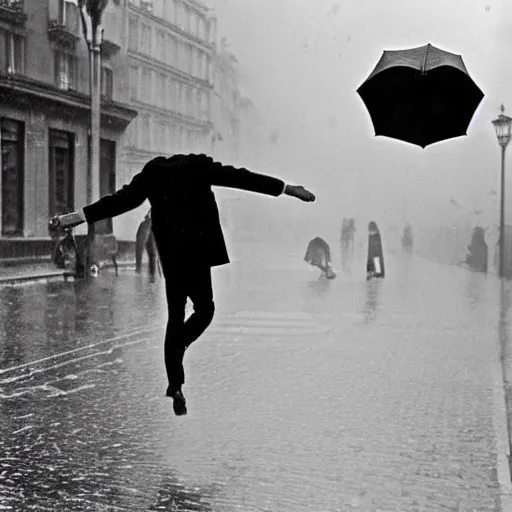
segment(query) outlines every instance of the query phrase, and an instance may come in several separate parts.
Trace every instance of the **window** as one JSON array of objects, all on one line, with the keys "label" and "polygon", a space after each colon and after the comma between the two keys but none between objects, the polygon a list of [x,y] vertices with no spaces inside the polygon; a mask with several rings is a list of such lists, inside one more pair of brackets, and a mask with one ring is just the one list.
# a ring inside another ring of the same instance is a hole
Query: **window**
[{"label": "window", "polygon": [[165,0],[164,3],[164,13],[163,15],[164,19],[170,23],[175,24],[176,17],[175,14],[175,0]]},{"label": "window", "polygon": [[177,40],[169,34],[167,36],[167,50],[166,55],[167,59],[167,63],[174,66],[177,64],[178,44]]},{"label": "window", "polygon": [[210,98],[209,93],[208,93],[204,91],[202,93],[201,102],[201,106],[202,114],[204,119],[209,119],[210,115]]},{"label": "window", "polygon": [[76,0],[47,0],[50,27],[58,26],[75,35],[79,35],[80,23],[80,17]]},{"label": "window", "polygon": [[138,19],[134,16],[130,15],[129,22],[129,49],[139,51],[139,26]]},{"label": "window", "polygon": [[106,66],[101,66],[101,96],[102,96],[108,99],[113,99],[113,74],[112,69]]},{"label": "window", "polygon": [[78,6],[72,1],[64,0],[60,0],[60,17],[59,21],[73,34],[77,34],[79,29],[79,17]]},{"label": "window", "polygon": [[178,151],[183,151],[185,148],[185,130],[182,126],[178,126],[178,139],[177,141]]},{"label": "window", "polygon": [[180,112],[184,114],[186,114],[187,110],[186,107],[186,90],[187,86],[185,84],[181,84],[180,95]]},{"label": "window", "polygon": [[157,17],[162,18],[164,17],[164,3],[168,2],[170,0],[153,0],[153,15]]},{"label": "window", "polygon": [[72,89],[76,89],[77,81],[77,56],[61,51],[54,51],[55,79],[55,83],[59,89],[65,90]]},{"label": "window", "polygon": [[24,198],[24,139],[25,131],[24,123],[4,118],[1,122],[2,179],[2,236],[14,236],[23,234]]},{"label": "window", "polygon": [[200,110],[199,106],[200,100],[200,92],[197,88],[193,88],[192,98],[193,108],[193,114],[196,118],[200,116]]},{"label": "window", "polygon": [[135,118],[128,126],[125,132],[125,145],[129,147],[135,147],[137,144],[137,121]]},{"label": "window", "polygon": [[192,93],[192,87],[188,86],[186,86],[186,94],[185,101],[186,109],[185,111],[187,115],[191,115],[193,114]]},{"label": "window", "polygon": [[152,33],[151,26],[145,23],[141,23],[141,36],[140,51],[147,54],[151,55],[152,45]]},{"label": "window", "polygon": [[130,100],[138,100],[139,96],[138,92],[139,88],[139,68],[135,66],[130,66],[129,71],[129,78]]},{"label": "window", "polygon": [[156,129],[155,137],[156,151],[162,152],[166,152],[167,127],[167,123],[162,120],[155,123],[155,131]]},{"label": "window", "polygon": [[175,110],[174,100],[175,88],[175,83],[173,79],[169,77],[167,81],[166,88],[166,100],[165,105],[167,109],[171,109]]},{"label": "window", "polygon": [[189,30],[192,35],[197,36],[197,16],[194,11],[190,11],[189,20]]},{"label": "window", "polygon": [[140,8],[144,10],[149,13],[152,13],[153,11],[153,0],[139,0]]},{"label": "window", "polygon": [[190,74],[194,73],[193,72],[192,67],[192,63],[194,48],[192,45],[186,43],[185,48],[185,57],[186,61],[185,62],[185,67],[184,69]]},{"label": "window", "polygon": [[168,139],[168,146],[169,152],[174,151],[176,147],[177,135],[177,127],[175,124],[171,124],[169,128]]},{"label": "window", "polygon": [[180,1],[177,5],[176,12],[176,23],[178,27],[182,30],[184,30],[185,23],[184,22],[184,7],[183,5]]},{"label": "window", "polygon": [[74,210],[74,134],[58,130],[50,130],[49,141],[49,217],[58,214],[69,212]]},{"label": "window", "polygon": [[162,62],[166,62],[166,35],[165,30],[157,29],[156,34],[156,58]]},{"label": "window", "polygon": [[145,68],[143,68],[142,73],[142,88],[140,97],[141,101],[145,101],[147,103],[151,102],[152,94],[152,70]]},{"label": "window", "polygon": [[151,117],[147,114],[141,115],[141,124],[140,129],[141,143],[140,147],[146,150],[150,150],[152,145],[151,144]]},{"label": "window", "polygon": [[180,82],[176,82],[175,101],[175,106],[174,110],[181,113],[182,111],[182,104],[181,99],[182,89],[182,85]]},{"label": "window", "polygon": [[166,87],[166,81],[167,77],[163,74],[159,73],[155,77],[155,99],[154,103],[159,107],[165,107]]},{"label": "window", "polygon": [[189,7],[184,4],[182,4],[182,15],[183,21],[182,19],[183,26],[183,30],[187,31],[185,32],[190,32],[190,17],[191,13]]},{"label": "window", "polygon": [[198,20],[198,37],[202,39],[205,39],[205,21],[203,17],[201,15]]},{"label": "window", "polygon": [[208,81],[210,78],[210,56],[205,53],[204,52],[204,57],[203,62],[204,60],[203,69],[203,76],[204,80]]},{"label": "window", "polygon": [[190,61],[189,66],[190,72],[193,76],[197,76],[197,70],[196,72],[197,66],[198,51],[194,46],[190,46]]},{"label": "window", "polygon": [[25,71],[25,41],[23,37],[9,32],[1,30],[0,33],[0,72],[7,74],[23,74]]},{"label": "window", "polygon": [[201,51],[200,50],[199,59],[199,70],[198,74],[199,78],[204,79],[202,80],[206,79],[205,66],[206,60],[206,56],[205,52]]}]

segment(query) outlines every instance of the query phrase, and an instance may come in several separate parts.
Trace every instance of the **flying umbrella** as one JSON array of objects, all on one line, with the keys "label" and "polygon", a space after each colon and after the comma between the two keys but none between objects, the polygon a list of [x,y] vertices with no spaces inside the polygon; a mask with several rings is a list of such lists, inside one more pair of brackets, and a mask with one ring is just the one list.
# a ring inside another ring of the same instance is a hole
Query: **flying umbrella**
[{"label": "flying umbrella", "polygon": [[461,56],[447,52],[428,44],[421,47],[396,51],[384,51],[377,65],[367,79],[357,90],[369,113],[375,130],[375,134],[401,140],[424,148],[433,143],[465,135],[475,111],[484,95],[469,75]]}]

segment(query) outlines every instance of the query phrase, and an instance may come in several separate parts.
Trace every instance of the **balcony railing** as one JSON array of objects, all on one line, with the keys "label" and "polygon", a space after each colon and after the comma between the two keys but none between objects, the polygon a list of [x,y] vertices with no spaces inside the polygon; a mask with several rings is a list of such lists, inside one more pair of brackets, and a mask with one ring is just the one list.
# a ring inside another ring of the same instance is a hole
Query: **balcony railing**
[{"label": "balcony railing", "polygon": [[24,26],[27,18],[27,16],[24,12],[24,0],[0,0],[0,20],[4,21],[11,24],[20,26]]},{"label": "balcony railing", "polygon": [[50,12],[48,29],[48,33],[51,40],[59,44],[66,46],[73,46],[80,37],[80,23],[78,10],[75,5],[69,2],[59,2],[59,0],[50,0]]}]

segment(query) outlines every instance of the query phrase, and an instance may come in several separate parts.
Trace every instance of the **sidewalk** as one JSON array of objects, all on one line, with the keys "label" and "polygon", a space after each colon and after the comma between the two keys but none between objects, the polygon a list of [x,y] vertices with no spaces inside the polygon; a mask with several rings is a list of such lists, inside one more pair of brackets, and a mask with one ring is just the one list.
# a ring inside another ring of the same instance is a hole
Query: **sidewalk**
[{"label": "sidewalk", "polygon": [[[74,273],[58,268],[51,261],[42,261],[38,262],[0,265],[0,286],[17,284],[27,282],[42,280],[63,280],[74,279]],[[129,268],[135,266],[135,261],[125,260],[118,261],[118,268]],[[111,268],[112,264],[108,262],[103,269]]]}]

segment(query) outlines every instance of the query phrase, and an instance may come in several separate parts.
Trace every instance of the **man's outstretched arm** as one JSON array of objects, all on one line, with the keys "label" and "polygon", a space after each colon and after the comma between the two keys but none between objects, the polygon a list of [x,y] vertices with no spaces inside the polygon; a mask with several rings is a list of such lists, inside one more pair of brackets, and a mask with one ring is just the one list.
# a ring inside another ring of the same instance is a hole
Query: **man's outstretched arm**
[{"label": "man's outstretched arm", "polygon": [[276,196],[283,194],[298,198],[304,201],[310,202],[315,200],[315,196],[309,191],[302,186],[296,185],[286,184],[283,180],[270,176],[253,172],[243,168],[237,168],[227,165],[223,165],[219,162],[215,162],[210,157],[206,157],[207,166],[207,174],[212,185],[240,189],[253,192]]},{"label": "man's outstretched arm", "polygon": [[92,204],[83,207],[74,212],[57,216],[59,225],[63,227],[76,226],[85,222],[92,223],[108,218],[114,217],[140,206],[148,198],[147,188],[143,171],[132,178],[130,183],[124,186],[113,194],[105,196]]}]

